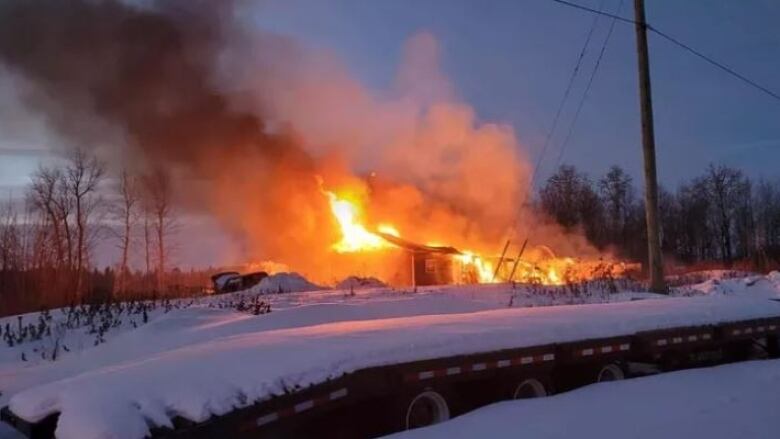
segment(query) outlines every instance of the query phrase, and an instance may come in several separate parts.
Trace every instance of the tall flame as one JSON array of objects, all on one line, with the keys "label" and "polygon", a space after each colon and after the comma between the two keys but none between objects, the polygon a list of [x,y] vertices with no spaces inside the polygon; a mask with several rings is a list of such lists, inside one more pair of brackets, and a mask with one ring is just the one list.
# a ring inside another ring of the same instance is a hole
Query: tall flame
[{"label": "tall flame", "polygon": [[[363,223],[365,214],[362,206],[347,193],[338,194],[334,192],[323,189],[323,193],[328,197],[331,211],[338,222],[342,238],[331,246],[337,253],[348,253],[364,251],[373,251],[396,247],[376,233],[369,231]],[[455,257],[463,266],[474,273],[475,281],[479,283],[488,283],[500,280],[494,278],[493,265],[476,254],[470,251],[465,251]],[[376,230],[386,235],[400,237],[399,231],[393,226],[389,224],[380,224]]]},{"label": "tall flame", "polygon": [[[360,205],[344,196],[340,197],[336,193],[329,191],[324,191],[329,200],[331,210],[339,225],[341,233],[341,239],[331,246],[336,252],[343,253],[371,250],[377,250],[394,246],[378,235],[367,230],[365,226],[361,223],[364,216],[364,213]],[[385,233],[397,236],[399,235],[398,231],[393,227],[389,225],[380,225],[379,230]]]}]

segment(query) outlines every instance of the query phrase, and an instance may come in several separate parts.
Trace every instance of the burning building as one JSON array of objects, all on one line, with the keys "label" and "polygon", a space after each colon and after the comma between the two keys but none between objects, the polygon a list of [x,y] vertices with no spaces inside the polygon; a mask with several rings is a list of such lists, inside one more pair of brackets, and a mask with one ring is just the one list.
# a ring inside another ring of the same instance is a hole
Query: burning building
[{"label": "burning building", "polygon": [[[158,1],[140,2],[72,0],[65,6],[58,0],[0,2],[0,61],[24,86],[26,99],[18,107],[45,115],[52,144],[91,149],[116,172],[122,168],[141,177],[162,172],[170,177],[170,201],[188,212],[210,216],[240,247],[226,264],[244,260],[269,260],[280,262],[320,284],[331,284],[350,275],[374,276],[396,285],[499,281],[513,278],[494,255],[510,237],[533,235],[527,253],[516,264],[515,280],[564,283],[579,265],[575,259],[531,255],[534,246],[542,243],[561,253],[593,258],[601,254],[576,233],[568,233],[535,214],[524,200],[530,194],[531,165],[510,124],[484,121],[462,100],[440,67],[440,49],[435,36],[425,31],[411,36],[403,45],[395,82],[386,90],[373,90],[354,78],[336,55],[248,25],[237,17],[254,16],[243,8],[261,7],[263,2],[216,2]],[[377,177],[361,178],[366,170],[376,171]]]},{"label": "burning building", "polygon": [[388,223],[380,223],[373,232],[364,222],[366,216],[365,207],[352,197],[321,189],[329,201],[331,210],[340,231],[340,239],[332,245],[332,250],[338,254],[355,256],[367,266],[370,274],[394,285],[414,286],[487,283],[513,281],[558,285],[570,282],[579,282],[598,277],[618,277],[638,268],[638,264],[632,264],[600,258],[587,260],[556,256],[548,246],[536,246],[525,253],[523,258],[513,258],[505,256],[486,256],[451,246],[431,242],[424,244],[416,243],[403,237],[397,228]]},{"label": "burning building", "polygon": [[456,283],[462,276],[461,266],[456,259],[463,254],[453,247],[430,246],[411,243],[393,235],[379,234],[384,238],[408,254],[409,264],[408,280],[406,284],[414,286],[439,285]]}]

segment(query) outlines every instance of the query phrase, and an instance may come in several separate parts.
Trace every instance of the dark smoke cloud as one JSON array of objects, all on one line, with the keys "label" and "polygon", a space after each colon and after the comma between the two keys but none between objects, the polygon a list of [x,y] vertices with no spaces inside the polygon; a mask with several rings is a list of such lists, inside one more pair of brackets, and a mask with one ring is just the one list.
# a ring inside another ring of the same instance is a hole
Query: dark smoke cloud
[{"label": "dark smoke cloud", "polygon": [[213,82],[213,74],[225,45],[241,31],[231,21],[234,6],[230,1],[166,0],[133,5],[116,1],[64,0],[10,0],[0,2],[0,63],[33,85],[34,91],[25,94],[25,104],[44,115],[50,128],[60,135],[58,147],[90,148],[103,155],[112,167],[127,166],[139,174],[162,170],[172,175],[179,201],[217,217],[223,227],[245,245],[249,254],[235,256],[275,258],[306,268],[299,249],[313,243],[325,250],[335,238],[321,229],[333,229],[326,205],[314,178],[313,162],[289,131],[277,124],[269,131],[258,108],[247,111],[231,106],[231,99]]},{"label": "dark smoke cloud", "polygon": [[264,154],[272,157],[287,153],[294,148],[289,138],[265,133],[263,121],[256,114],[234,110],[211,81],[211,71],[227,37],[226,25],[233,7],[230,1],[160,1],[148,6],[130,5],[114,1],[62,0],[10,0],[0,2],[0,60],[38,86],[43,96],[29,97],[30,104],[46,113],[52,126],[81,148],[105,142],[105,125],[119,132],[132,148],[138,148],[149,161],[202,167],[204,154]]}]

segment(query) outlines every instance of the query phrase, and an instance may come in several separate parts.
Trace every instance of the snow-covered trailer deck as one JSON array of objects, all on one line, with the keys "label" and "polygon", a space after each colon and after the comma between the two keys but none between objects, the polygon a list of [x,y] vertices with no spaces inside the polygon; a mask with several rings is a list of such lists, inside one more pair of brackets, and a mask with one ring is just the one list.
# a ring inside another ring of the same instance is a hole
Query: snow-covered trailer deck
[{"label": "snow-covered trailer deck", "polygon": [[158,354],[119,366],[102,368],[21,391],[12,397],[2,417],[31,438],[56,437],[89,439],[95,437],[140,438],[150,434],[156,437],[367,437],[438,421],[500,399],[540,396],[600,380],[619,379],[631,372],[629,365],[653,365],[661,370],[747,359],[756,343],[770,356],[776,356],[780,324],[780,302],[767,300],[711,297],[653,300],[609,304],[507,309],[460,314],[432,315],[327,324],[254,332],[245,324],[238,334]]}]

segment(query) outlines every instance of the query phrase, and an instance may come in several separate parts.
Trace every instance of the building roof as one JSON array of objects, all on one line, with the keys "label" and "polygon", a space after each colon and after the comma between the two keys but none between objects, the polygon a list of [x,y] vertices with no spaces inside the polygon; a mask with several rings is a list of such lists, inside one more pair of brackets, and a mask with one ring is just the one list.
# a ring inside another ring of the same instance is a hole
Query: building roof
[{"label": "building roof", "polygon": [[395,236],[379,232],[377,234],[387,241],[403,249],[416,253],[435,253],[457,255],[463,253],[454,247],[446,246],[432,246],[414,243]]}]

